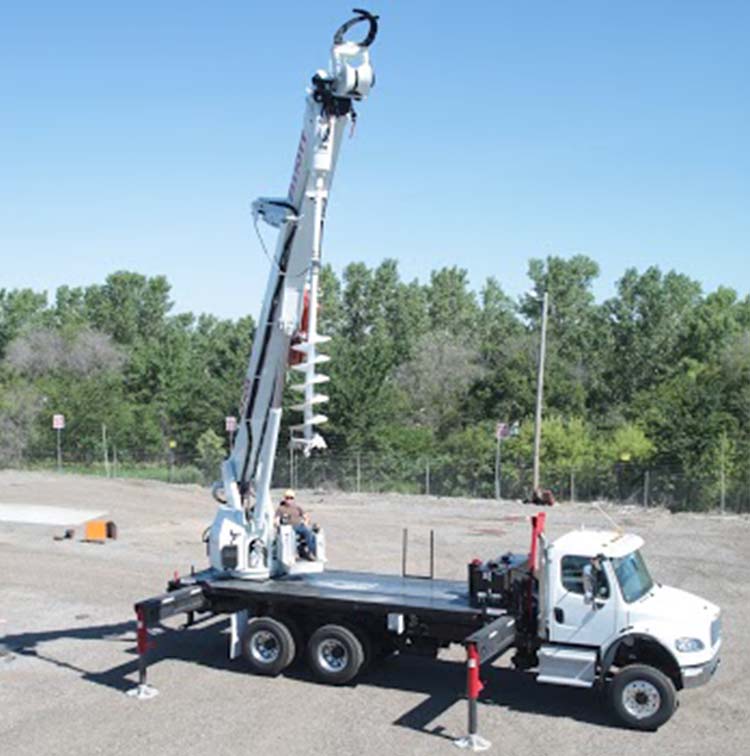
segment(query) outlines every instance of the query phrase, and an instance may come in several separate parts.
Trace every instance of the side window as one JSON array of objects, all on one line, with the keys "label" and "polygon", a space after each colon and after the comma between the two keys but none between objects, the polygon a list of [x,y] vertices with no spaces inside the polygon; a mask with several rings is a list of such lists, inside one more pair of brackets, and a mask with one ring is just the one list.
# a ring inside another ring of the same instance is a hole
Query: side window
[{"label": "side window", "polygon": [[[563,587],[570,592],[582,595],[584,594],[583,581],[583,569],[592,562],[589,557],[567,555],[561,560],[561,578]],[[609,588],[606,576],[602,570],[597,573],[597,579],[598,583],[596,593],[600,598],[609,598]]]},{"label": "side window", "polygon": [[562,558],[561,567],[561,574],[563,587],[568,591],[582,595],[584,593],[583,584],[583,568],[589,561],[587,557],[571,556],[566,556]]}]

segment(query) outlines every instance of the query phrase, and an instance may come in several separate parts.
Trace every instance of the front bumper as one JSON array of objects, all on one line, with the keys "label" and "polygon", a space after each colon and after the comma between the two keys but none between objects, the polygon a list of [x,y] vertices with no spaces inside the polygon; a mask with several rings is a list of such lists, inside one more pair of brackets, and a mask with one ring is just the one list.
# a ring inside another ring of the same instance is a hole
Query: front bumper
[{"label": "front bumper", "polygon": [[681,668],[682,679],[684,688],[691,688],[700,686],[708,682],[714,675],[720,663],[720,657],[718,649],[713,658],[708,662],[704,664],[695,666],[687,666]]}]

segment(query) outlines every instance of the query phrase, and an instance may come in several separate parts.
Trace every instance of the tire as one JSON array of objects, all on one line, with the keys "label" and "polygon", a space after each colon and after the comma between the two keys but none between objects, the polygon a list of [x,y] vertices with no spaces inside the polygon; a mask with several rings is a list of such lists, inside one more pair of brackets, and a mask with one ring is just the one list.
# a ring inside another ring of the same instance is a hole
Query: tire
[{"label": "tire", "polygon": [[295,656],[296,650],[294,639],[288,627],[278,620],[268,617],[259,617],[249,620],[242,641],[242,655],[252,670],[256,673],[269,676],[275,676],[281,672],[291,663]]},{"label": "tire", "polygon": [[292,661],[297,661],[304,653],[306,646],[306,639],[299,627],[299,623],[286,614],[275,614],[271,617],[286,627],[289,631],[294,642],[295,648],[294,655]]},{"label": "tire", "polygon": [[356,676],[362,667],[365,656],[362,644],[355,634],[347,628],[337,625],[326,625],[317,629],[310,638],[307,648],[308,663],[316,679],[329,684],[340,685],[346,684]]},{"label": "tire", "polygon": [[363,651],[363,661],[359,671],[360,673],[365,672],[371,669],[377,659],[376,646],[369,633],[364,628],[355,628],[352,632],[359,641]]},{"label": "tire", "polygon": [[610,684],[610,701],[616,715],[621,722],[632,729],[654,731],[669,720],[675,710],[677,697],[675,687],[671,679],[657,669],[646,665],[634,664],[625,667],[618,672]]}]

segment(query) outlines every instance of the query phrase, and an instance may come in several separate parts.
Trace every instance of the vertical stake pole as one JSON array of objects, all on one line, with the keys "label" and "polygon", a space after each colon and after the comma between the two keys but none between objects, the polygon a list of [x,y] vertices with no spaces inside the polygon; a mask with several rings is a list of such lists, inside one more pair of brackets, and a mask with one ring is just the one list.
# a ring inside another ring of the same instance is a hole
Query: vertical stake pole
[{"label": "vertical stake pole", "polygon": [[62,461],[61,438],[61,429],[57,427],[56,432],[56,440],[57,462],[57,468],[58,472],[62,472]]},{"label": "vertical stake pole", "polygon": [[425,467],[425,494],[429,496],[430,494],[430,464],[429,460],[426,460]]},{"label": "vertical stake pole", "polygon": [[356,492],[359,493],[361,492],[361,454],[358,450],[356,453]]},{"label": "vertical stake pole", "polygon": [[430,579],[434,579],[435,573],[435,559],[434,536],[434,529],[430,529]]},{"label": "vertical stake pole", "polygon": [[649,493],[650,475],[650,471],[646,470],[644,474],[643,504],[645,508],[649,506]]},{"label": "vertical stake pole", "polygon": [[402,534],[402,577],[405,577],[406,573],[407,563],[408,535],[408,529],[404,527]]}]

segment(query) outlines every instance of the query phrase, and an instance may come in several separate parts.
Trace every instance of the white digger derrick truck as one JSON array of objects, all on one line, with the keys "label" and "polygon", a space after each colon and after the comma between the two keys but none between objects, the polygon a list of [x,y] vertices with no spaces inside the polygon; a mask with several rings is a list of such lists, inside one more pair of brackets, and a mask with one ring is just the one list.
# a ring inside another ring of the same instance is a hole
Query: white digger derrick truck
[{"label": "white digger derrick truck", "polygon": [[[672,717],[678,690],[708,682],[718,665],[721,642],[720,610],[697,596],[653,582],[641,553],[642,539],[616,531],[578,530],[549,543],[544,532],[545,514],[534,515],[530,551],[468,564],[468,582],[394,575],[325,569],[324,535],[319,531],[313,560],[299,560],[292,527],[274,521],[270,487],[281,418],[281,396],[290,365],[299,375],[301,421],[293,428],[292,442],[306,454],[326,446],[315,427],[326,419],[317,410],[327,397],[317,391],[328,379],[316,370],[327,358],[317,350],[326,339],[317,333],[317,303],[323,221],[344,128],[355,116],[354,105],[368,95],[375,79],[368,52],[377,32],[377,17],[357,9],[356,15],[336,32],[328,70],[317,72],[307,93],[305,120],[287,197],[255,201],[252,213],[278,229],[278,240],[247,372],[238,437],[213,493],[220,502],[208,539],[209,568],[173,579],[164,594],[137,602],[139,667],[138,697],[148,697],[156,692],[146,681],[149,628],[172,616],[185,613],[188,627],[203,619],[226,614],[230,619],[230,658],[242,657],[253,672],[270,675],[280,674],[303,651],[315,678],[330,684],[349,683],[365,665],[390,652],[434,655],[454,642],[467,647],[469,736],[460,743],[478,751],[488,744],[477,735],[476,706],[480,668],[513,647],[515,667],[536,674],[537,682],[605,690],[620,721],[636,729],[655,729]],[[368,25],[361,43],[344,39],[352,27]]]}]

